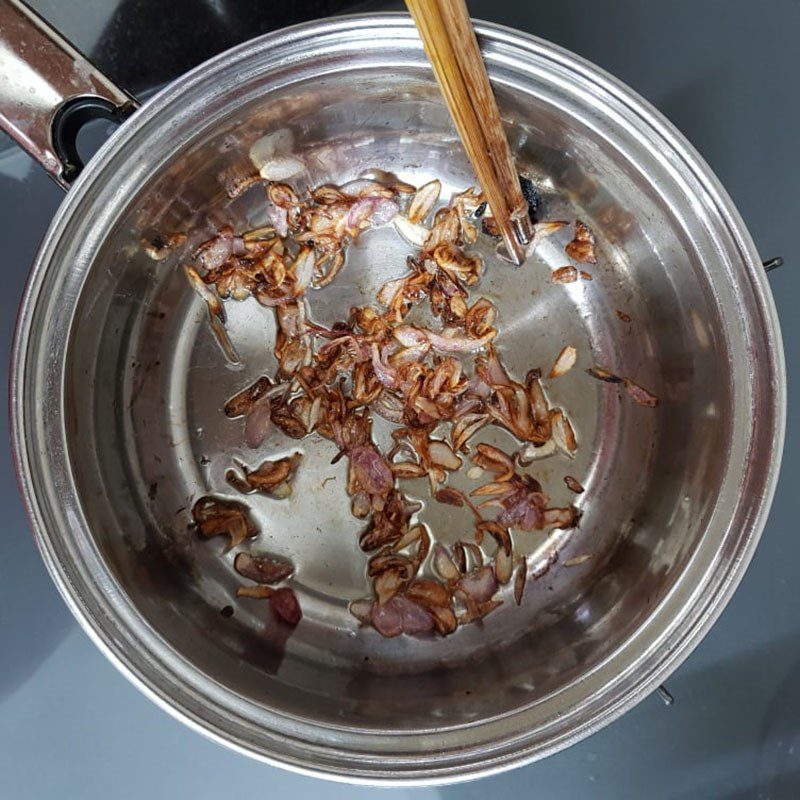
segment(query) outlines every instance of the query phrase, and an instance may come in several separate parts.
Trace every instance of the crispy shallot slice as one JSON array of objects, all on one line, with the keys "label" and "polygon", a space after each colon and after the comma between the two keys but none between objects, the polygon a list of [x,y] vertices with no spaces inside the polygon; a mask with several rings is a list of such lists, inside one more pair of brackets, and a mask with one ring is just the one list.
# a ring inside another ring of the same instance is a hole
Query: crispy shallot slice
[{"label": "crispy shallot slice", "polygon": [[209,538],[219,535],[228,535],[230,542],[230,547],[235,547],[241,544],[246,538],[258,535],[259,531],[256,525],[252,521],[246,506],[238,502],[206,496],[196,501],[192,509],[192,516],[199,532],[204,538]]},{"label": "crispy shallot slice", "polygon": [[239,364],[240,360],[225,328],[225,317],[221,302],[215,293],[209,289],[197,271],[191,266],[185,266],[185,273],[190,285],[201,298],[205,302],[212,331],[223,353],[228,361],[233,364]]},{"label": "crispy shallot slice", "polygon": [[445,329],[442,333],[436,333],[427,329],[413,326],[400,326],[394,329],[393,334],[396,340],[405,347],[419,346],[426,343],[431,345],[435,351],[446,353],[468,353],[477,352],[487,345],[495,338],[497,331],[492,329],[479,338],[459,335],[458,331]]},{"label": "crispy shallot slice", "polygon": [[250,470],[245,464],[237,463],[241,474],[234,469],[230,469],[226,474],[226,480],[235,488],[243,493],[260,492],[278,499],[288,497],[291,493],[291,482],[302,457],[301,453],[295,453],[291,456],[273,461],[267,460],[263,462],[254,470]]},{"label": "crispy shallot slice", "polygon": [[552,378],[560,377],[567,373],[575,365],[577,358],[577,351],[575,347],[568,345],[561,350],[554,363],[547,377]]},{"label": "crispy shallot slice", "polygon": [[573,240],[568,243],[565,248],[566,253],[575,260],[581,263],[597,264],[595,237],[591,229],[578,219],[575,224],[575,234]]},{"label": "crispy shallot slice", "polygon": [[277,583],[293,574],[293,567],[289,562],[266,555],[259,556],[244,552],[239,552],[234,561],[234,569],[242,576],[258,583],[271,584]]},{"label": "crispy shallot slice", "polygon": [[411,202],[408,208],[407,215],[408,219],[413,223],[421,223],[428,215],[438,201],[441,191],[441,182],[438,180],[433,180],[418,189]]},{"label": "crispy shallot slice", "polygon": [[471,458],[472,462],[479,466],[483,469],[495,473],[495,481],[501,482],[510,480],[515,475],[515,466],[512,458],[500,449],[488,444],[482,443],[477,445],[476,451]]}]

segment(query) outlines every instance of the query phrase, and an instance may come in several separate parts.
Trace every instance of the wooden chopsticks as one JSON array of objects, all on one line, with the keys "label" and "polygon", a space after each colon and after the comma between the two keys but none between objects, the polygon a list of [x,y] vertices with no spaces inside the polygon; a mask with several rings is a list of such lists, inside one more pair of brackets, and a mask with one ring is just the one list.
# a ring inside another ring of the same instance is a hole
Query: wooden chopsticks
[{"label": "wooden chopsticks", "polygon": [[533,232],[526,201],[523,195],[497,106],[466,5],[464,0],[406,0],[406,4],[414,20],[446,102],[468,156],[503,237],[510,256],[519,265],[524,260],[525,244],[531,240]]}]

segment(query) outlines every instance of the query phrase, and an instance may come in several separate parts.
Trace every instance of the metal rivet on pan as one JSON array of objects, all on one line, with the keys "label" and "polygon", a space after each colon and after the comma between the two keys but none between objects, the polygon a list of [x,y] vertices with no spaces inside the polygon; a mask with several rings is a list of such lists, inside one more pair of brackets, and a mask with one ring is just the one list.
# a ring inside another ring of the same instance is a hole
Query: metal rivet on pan
[{"label": "metal rivet on pan", "polygon": [[657,692],[659,696],[667,707],[674,703],[674,698],[664,685],[657,686]]}]

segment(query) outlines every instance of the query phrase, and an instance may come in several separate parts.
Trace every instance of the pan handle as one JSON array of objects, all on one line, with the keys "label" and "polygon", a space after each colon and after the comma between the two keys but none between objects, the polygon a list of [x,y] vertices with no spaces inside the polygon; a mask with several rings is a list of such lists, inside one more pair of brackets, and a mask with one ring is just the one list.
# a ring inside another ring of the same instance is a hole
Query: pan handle
[{"label": "pan handle", "polygon": [[76,146],[77,133],[86,121],[99,117],[121,122],[139,106],[134,98],[116,86],[79,53],[74,47],[20,0],[0,0],[0,127],[38,162],[62,188],[68,189],[83,167]]}]

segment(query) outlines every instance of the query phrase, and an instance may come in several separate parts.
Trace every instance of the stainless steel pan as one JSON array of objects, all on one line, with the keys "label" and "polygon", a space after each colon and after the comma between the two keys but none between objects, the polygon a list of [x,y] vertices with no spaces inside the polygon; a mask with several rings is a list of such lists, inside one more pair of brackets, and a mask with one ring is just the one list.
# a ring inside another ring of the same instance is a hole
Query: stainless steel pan
[{"label": "stainless steel pan", "polygon": [[[480,23],[478,32],[517,161],[543,189],[546,217],[586,220],[599,235],[601,258],[590,282],[552,286],[549,271],[566,263],[561,241],[548,242],[520,271],[491,258],[482,288],[500,306],[505,357],[516,370],[547,365],[566,343],[579,347],[581,369],[596,363],[636,379],[661,397],[658,410],[643,409],[579,369],[550,387],[576,423],[581,448],[572,463],[557,456],[536,463],[536,473],[557,500],[566,500],[565,473],[583,481],[581,528],[567,535],[518,537],[533,572],[557,555],[561,562],[530,583],[521,609],[508,602],[486,622],[445,639],[382,639],[347,615],[347,602],[366,593],[365,566],[343,488],[343,465],[332,469],[328,445],[308,439],[292,501],[253,501],[265,547],[292,558],[304,620],[288,639],[269,622],[261,604],[234,601],[235,574],[221,546],[190,534],[188,509],[201,493],[224,490],[223,473],[233,456],[256,461],[243,446],[241,423],[225,419],[220,407],[230,395],[272,366],[272,316],[251,302],[229,305],[229,328],[244,366],[227,367],[177,266],[181,252],[156,263],[140,244],[158,234],[185,230],[187,252],[229,217],[244,227],[263,220],[258,196],[228,200],[225,185],[252,170],[247,153],[252,141],[277,128],[290,128],[313,183],[346,181],[377,165],[416,183],[437,175],[449,190],[470,185],[471,176],[411,22],[401,15],[351,17],[308,24],[266,36],[217,57],[165,89],[126,120],[81,174],[69,141],[91,97],[90,112],[125,117],[136,105],[18,5],[2,0],[2,123],[69,191],[41,247],[20,311],[11,392],[14,444],[22,491],[45,562],[69,606],[95,642],[146,694],[194,728],[249,755],[300,771],[348,781],[435,784],[494,772],[553,753],[611,721],[656,687],[689,653],[724,608],[753,554],[774,490],[783,437],[785,385],[779,328],[760,258],[731,201],[700,157],[670,124],[626,87],[571,53],[511,30]],[[396,271],[406,248],[388,229],[367,235],[335,284],[310,301],[319,322],[330,323]],[[423,512],[445,539],[458,537],[466,520],[440,505]],[[266,453],[288,448],[277,435],[263,445]],[[585,552],[594,557],[572,568],[562,562]]]}]

